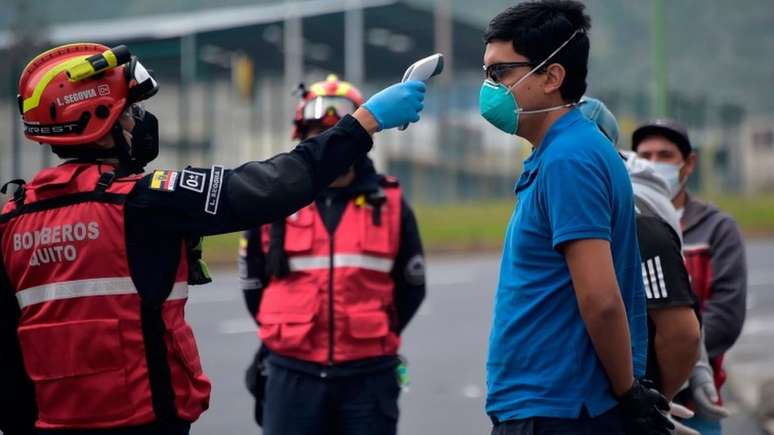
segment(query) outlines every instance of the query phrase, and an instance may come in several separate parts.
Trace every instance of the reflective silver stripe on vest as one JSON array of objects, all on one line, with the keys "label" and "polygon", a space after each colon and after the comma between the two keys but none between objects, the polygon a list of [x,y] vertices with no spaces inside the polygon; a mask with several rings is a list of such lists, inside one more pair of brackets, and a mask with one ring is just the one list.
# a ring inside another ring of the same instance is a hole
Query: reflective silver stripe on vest
[{"label": "reflective silver stripe on vest", "polygon": [[[368,255],[356,254],[334,254],[334,267],[351,267],[388,273],[392,270],[393,264],[392,259]],[[319,269],[327,269],[330,265],[330,258],[327,256],[297,256],[289,259],[290,271],[299,271]]]},{"label": "reflective silver stripe on vest", "polygon": [[[18,303],[21,308],[36,304],[58,300],[86,297],[133,294],[138,293],[130,277],[115,277],[113,278],[102,278],[71,281],[47,284],[28,288],[16,293]],[[177,282],[174,286],[168,300],[181,299],[187,298],[188,293],[187,282]]]}]

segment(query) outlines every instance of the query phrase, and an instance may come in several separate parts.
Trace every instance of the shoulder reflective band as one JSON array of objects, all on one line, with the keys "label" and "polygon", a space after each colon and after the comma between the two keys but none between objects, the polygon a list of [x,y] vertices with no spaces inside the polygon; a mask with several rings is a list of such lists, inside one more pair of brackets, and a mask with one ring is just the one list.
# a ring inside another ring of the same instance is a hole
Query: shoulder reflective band
[{"label": "shoulder reflective band", "polygon": [[[357,254],[334,254],[334,268],[343,268],[345,267],[358,268],[388,273],[392,270],[393,264],[393,259],[367,255]],[[289,259],[290,271],[299,271],[319,269],[326,269],[330,267],[330,258],[327,256],[296,256]]]},{"label": "shoulder reflective band", "polygon": [[[102,278],[71,281],[47,284],[25,289],[16,293],[17,300],[20,308],[22,308],[41,303],[67,299],[100,296],[137,294],[137,291],[130,277],[117,277],[115,278]],[[188,285],[184,282],[176,282],[167,300],[186,299],[188,295]]]}]

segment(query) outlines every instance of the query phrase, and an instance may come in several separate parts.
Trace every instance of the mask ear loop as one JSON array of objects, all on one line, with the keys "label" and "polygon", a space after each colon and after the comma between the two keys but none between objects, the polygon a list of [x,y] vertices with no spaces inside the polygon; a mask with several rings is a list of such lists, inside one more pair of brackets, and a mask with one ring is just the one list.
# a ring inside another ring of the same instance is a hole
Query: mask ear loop
[{"label": "mask ear loop", "polygon": [[578,102],[571,102],[558,106],[550,107],[550,108],[530,110],[525,110],[521,108],[517,109],[517,112],[523,114],[533,114],[549,112],[564,108],[570,108],[578,105]]},{"label": "mask ear loop", "polygon": [[[509,92],[516,86],[528,77],[541,68],[568,44],[572,41],[575,36],[580,33],[585,33],[584,29],[577,29],[572,33],[570,37],[566,40],[545,59],[514,84],[507,88]],[[523,114],[535,114],[548,112],[560,109],[573,107],[579,104],[579,102],[571,102],[562,105],[543,109],[525,110],[524,108],[518,107],[515,112]]]},{"label": "mask ear loop", "polygon": [[572,33],[570,37],[566,40],[546,58],[511,86],[507,87],[508,91],[510,91],[525,79],[533,74],[540,69],[560,51],[568,44],[572,41],[575,36],[580,33],[585,33],[584,29],[577,29]]}]

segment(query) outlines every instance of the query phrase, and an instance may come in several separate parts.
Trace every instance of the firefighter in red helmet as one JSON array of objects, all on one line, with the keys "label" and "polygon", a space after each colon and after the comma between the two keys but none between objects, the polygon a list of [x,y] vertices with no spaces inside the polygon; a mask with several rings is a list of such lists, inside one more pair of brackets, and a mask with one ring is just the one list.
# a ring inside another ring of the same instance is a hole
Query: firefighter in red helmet
[{"label": "firefighter in red helmet", "polygon": [[[376,173],[370,158],[363,156],[356,160],[350,171],[339,177],[310,204],[288,217],[246,232],[240,250],[242,287],[249,310],[258,323],[262,347],[248,373],[248,386],[256,396],[256,417],[266,435],[311,435],[332,433],[346,435],[390,435],[396,433],[401,362],[398,353],[401,334],[425,297],[425,272],[423,251],[415,218],[395,178]],[[332,76],[305,89],[296,110],[294,139],[306,139],[320,134],[363,103],[360,92],[353,86]]]},{"label": "firefighter in red helmet", "polygon": [[27,138],[48,145],[65,162],[38,172],[28,184],[16,179],[1,187],[18,186],[0,214],[0,431],[6,434],[188,434],[190,426],[209,405],[210,384],[202,369],[192,330],[183,318],[189,283],[208,281],[195,245],[201,236],[240,230],[278,219],[299,209],[371,148],[371,132],[417,120],[425,86],[416,82],[388,87],[316,139],[301,142],[294,150],[264,162],[249,162],[233,170],[218,166],[142,172],[158,153],[158,121],[139,103],[157,93],[158,83],[124,45],[110,48],[89,42],[59,46],[32,59],[21,75],[18,100]]},{"label": "firefighter in red helmet", "polygon": [[301,140],[310,136],[309,129],[320,129],[324,130],[331,127],[346,114],[353,113],[355,109],[365,102],[360,91],[349,82],[339,80],[336,75],[331,74],[327,76],[326,80],[314,83],[307,89],[304,84],[299,85],[300,99],[296,107],[292,139]]}]

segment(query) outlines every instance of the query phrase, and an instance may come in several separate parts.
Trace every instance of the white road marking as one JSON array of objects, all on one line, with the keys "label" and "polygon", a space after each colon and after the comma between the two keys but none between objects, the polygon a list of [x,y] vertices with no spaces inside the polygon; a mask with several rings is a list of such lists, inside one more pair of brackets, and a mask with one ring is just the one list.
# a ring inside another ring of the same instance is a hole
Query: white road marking
[{"label": "white road marking", "polygon": [[428,286],[448,286],[457,285],[470,284],[474,282],[474,278],[473,274],[461,274],[457,273],[443,274],[437,274],[433,271],[428,277]]},{"label": "white road marking", "polygon": [[217,328],[218,332],[225,335],[235,334],[250,333],[255,334],[257,330],[257,327],[254,320],[247,318],[239,318],[235,319],[231,319],[222,321],[218,323]]},{"label": "white road marking", "polygon": [[192,304],[211,303],[216,302],[230,302],[242,298],[241,292],[238,288],[226,290],[217,290],[212,287],[206,287],[200,288],[192,287],[189,291],[189,303]]},{"label": "white road marking", "polygon": [[477,385],[473,384],[470,384],[465,386],[462,390],[462,395],[467,398],[473,399],[477,399],[483,397],[483,389]]},{"label": "white road marking", "polygon": [[774,318],[753,317],[747,320],[743,328],[743,334],[748,336],[753,335],[763,335],[774,334]]}]

